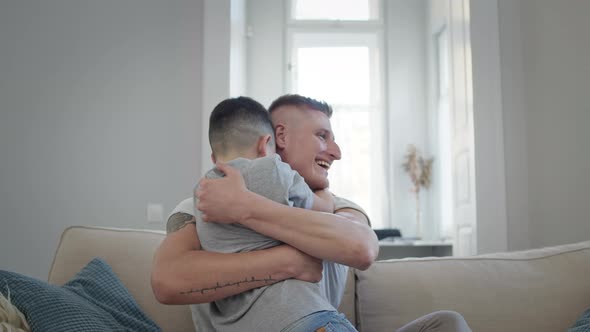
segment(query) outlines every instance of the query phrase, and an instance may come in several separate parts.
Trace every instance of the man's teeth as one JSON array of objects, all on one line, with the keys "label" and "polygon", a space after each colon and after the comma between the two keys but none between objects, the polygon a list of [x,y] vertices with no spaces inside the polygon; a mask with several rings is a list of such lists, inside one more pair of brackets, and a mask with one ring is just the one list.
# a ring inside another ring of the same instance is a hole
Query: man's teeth
[{"label": "man's teeth", "polygon": [[328,169],[330,168],[330,164],[328,162],[320,160],[317,160],[316,163],[320,166],[325,167],[323,168]]}]

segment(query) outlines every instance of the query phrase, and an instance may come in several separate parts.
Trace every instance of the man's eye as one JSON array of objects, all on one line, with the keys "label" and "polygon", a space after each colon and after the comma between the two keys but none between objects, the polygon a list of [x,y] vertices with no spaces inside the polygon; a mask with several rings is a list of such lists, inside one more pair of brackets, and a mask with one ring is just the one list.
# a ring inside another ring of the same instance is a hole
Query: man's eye
[{"label": "man's eye", "polygon": [[327,140],[327,135],[325,133],[322,133],[318,134],[318,136],[319,137],[323,140]]}]

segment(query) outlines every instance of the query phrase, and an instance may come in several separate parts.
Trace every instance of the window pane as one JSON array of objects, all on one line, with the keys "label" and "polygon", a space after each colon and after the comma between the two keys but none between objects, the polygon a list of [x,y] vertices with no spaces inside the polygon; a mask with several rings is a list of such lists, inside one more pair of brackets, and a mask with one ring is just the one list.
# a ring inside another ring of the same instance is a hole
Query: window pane
[{"label": "window pane", "polygon": [[293,0],[293,18],[297,20],[374,20],[378,18],[376,0]]},{"label": "window pane", "polygon": [[371,112],[378,111],[367,107],[361,107],[333,104],[334,113],[331,119],[332,126],[337,142],[341,148],[342,154],[342,159],[334,163],[329,173],[330,185],[330,190],[339,196],[344,197],[360,205],[367,213],[371,219],[372,226],[376,228],[382,228],[384,220],[382,213],[382,188],[380,188],[384,181],[381,168],[379,137],[375,135],[377,131],[373,122]]},{"label": "window pane", "polygon": [[313,48],[297,48],[297,91],[303,95],[314,96],[320,99],[327,100],[334,104],[345,104],[370,105],[370,92],[369,51],[368,47],[315,47]]},{"label": "window pane", "polygon": [[448,43],[447,33],[445,28],[437,35],[436,46],[437,55],[438,59],[438,76],[439,98],[443,98],[447,97],[449,92],[450,76],[449,72]]},{"label": "window pane", "polygon": [[370,46],[352,46],[348,47],[336,46],[334,47],[300,47],[295,49],[296,60],[294,92],[326,101],[332,105],[334,112],[331,121],[336,140],[342,151],[342,160],[334,163],[330,171],[330,188],[336,194],[351,200],[363,207],[371,218],[374,227],[384,227],[383,205],[384,193],[383,187],[384,181],[382,164],[380,119],[380,109],[371,98],[371,90],[378,86],[377,78],[371,77],[371,69]]},{"label": "window pane", "polygon": [[302,33],[296,32],[291,36],[292,54],[291,85],[292,92],[323,100],[332,105],[334,111],[331,121],[336,140],[342,151],[342,160],[334,163],[330,171],[330,189],[336,194],[351,200],[363,207],[371,219],[372,225],[377,228],[385,226],[387,218],[385,187],[386,179],[384,175],[383,150],[383,110],[381,98],[379,53],[376,34],[362,33]]}]

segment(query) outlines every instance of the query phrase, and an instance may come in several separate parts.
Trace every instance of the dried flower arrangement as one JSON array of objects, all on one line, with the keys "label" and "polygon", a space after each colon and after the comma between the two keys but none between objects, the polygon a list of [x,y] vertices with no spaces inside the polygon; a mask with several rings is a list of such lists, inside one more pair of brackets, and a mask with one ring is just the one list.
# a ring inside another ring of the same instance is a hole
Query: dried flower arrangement
[{"label": "dried flower arrangement", "polygon": [[415,193],[416,203],[416,237],[421,239],[420,209],[420,199],[419,195],[421,187],[428,189],[431,183],[433,158],[424,159],[421,153],[413,144],[409,144],[407,154],[405,157],[406,161],[402,165],[404,169],[408,174],[413,185],[411,191]]}]

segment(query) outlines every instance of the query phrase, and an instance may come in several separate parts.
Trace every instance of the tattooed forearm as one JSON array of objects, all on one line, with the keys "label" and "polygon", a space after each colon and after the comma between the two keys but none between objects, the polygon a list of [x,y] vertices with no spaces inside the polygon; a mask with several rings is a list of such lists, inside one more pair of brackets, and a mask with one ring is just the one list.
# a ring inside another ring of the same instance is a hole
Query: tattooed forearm
[{"label": "tattooed forearm", "polygon": [[171,233],[179,230],[186,226],[188,224],[196,224],[195,217],[192,215],[185,213],[179,212],[174,214],[169,218],[167,222],[166,231],[167,233]]},{"label": "tattooed forearm", "polygon": [[222,285],[218,282],[215,286],[206,288],[196,289],[192,289],[188,291],[182,292],[180,294],[186,295],[194,293],[199,293],[204,294],[208,291],[215,291],[215,290],[227,287],[235,286],[239,287],[242,283],[264,282],[266,284],[271,284],[279,280],[274,279],[270,276],[267,277],[269,278],[257,279],[253,275],[250,279],[246,278],[242,280],[234,282],[228,282]]}]

